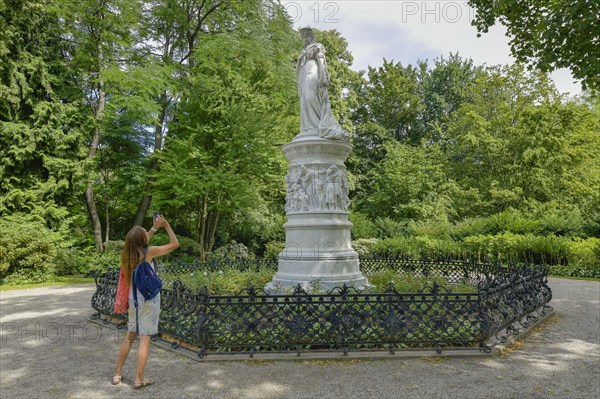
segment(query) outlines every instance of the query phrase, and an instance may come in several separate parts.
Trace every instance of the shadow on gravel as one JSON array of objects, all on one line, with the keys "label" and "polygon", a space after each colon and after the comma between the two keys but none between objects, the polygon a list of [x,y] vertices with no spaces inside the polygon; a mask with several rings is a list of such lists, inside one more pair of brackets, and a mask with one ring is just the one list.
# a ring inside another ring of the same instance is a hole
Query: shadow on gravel
[{"label": "shadow on gravel", "polygon": [[243,362],[221,363],[197,362],[153,346],[146,375],[157,380],[157,384],[139,391],[131,389],[136,357],[131,355],[125,366],[125,383],[118,386],[110,385],[116,355],[124,332],[105,328],[88,322],[91,313],[90,301],[94,287],[70,287],[37,289],[19,293],[2,293],[0,297],[0,398],[95,398],[164,397],[292,399],[309,398],[520,398],[581,398],[600,397],[600,384],[597,375],[600,370],[600,347],[598,328],[598,284],[586,282],[552,281],[555,299],[552,304],[561,318],[530,335],[508,355],[494,358],[447,358],[435,362],[396,358],[388,361],[339,362],[329,361],[305,362]]}]

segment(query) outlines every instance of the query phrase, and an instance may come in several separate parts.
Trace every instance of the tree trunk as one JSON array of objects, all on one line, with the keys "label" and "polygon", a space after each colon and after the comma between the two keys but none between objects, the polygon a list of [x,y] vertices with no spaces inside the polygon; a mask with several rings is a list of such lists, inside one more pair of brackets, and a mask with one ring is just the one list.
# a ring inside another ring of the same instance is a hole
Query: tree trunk
[{"label": "tree trunk", "polygon": [[103,252],[102,238],[101,225],[99,217],[97,212],[95,203],[93,197],[93,189],[91,183],[88,183],[88,186],[85,192],[85,196],[88,213],[92,226],[94,236],[95,244],[97,252]]},{"label": "tree trunk", "polygon": [[[211,212],[209,216],[207,223],[207,227],[205,243],[205,249],[207,253],[211,252],[214,245],[217,228],[218,223],[220,214],[219,210]],[[221,200],[220,195],[215,202],[219,205]]]},{"label": "tree trunk", "polygon": [[207,223],[208,213],[207,209],[208,205],[208,197],[209,196],[205,195],[202,201],[201,209],[199,209],[198,230],[198,241],[200,245],[201,249],[200,259],[203,261],[207,259],[207,253],[205,245],[206,240],[205,238]]},{"label": "tree trunk", "polygon": [[208,195],[205,195],[200,205],[198,223],[197,227],[198,231],[198,242],[201,248],[200,258],[202,261],[206,260],[207,256],[211,252],[214,245],[217,228],[220,212],[218,211],[208,211]]},{"label": "tree trunk", "polygon": [[105,233],[104,250],[106,250],[108,245],[110,229],[109,216],[109,201],[106,202],[105,211]]},{"label": "tree trunk", "polygon": [[220,213],[218,212],[220,211],[216,211],[212,213],[210,222],[209,227],[207,233],[206,248],[206,252],[209,253],[211,252],[214,245],[216,232],[217,227]]},{"label": "tree trunk", "polygon": [[[86,205],[94,236],[96,250],[99,252],[103,252],[103,247],[101,223],[99,218],[94,199],[93,188],[91,180],[88,183],[85,193]],[[103,80],[100,79],[98,83],[98,106],[94,115],[97,122],[102,119],[105,108],[105,94]],[[89,160],[93,159],[98,149],[100,138],[100,130],[98,126],[95,126],[94,131],[87,158]],[[100,58],[101,60],[101,49],[99,49]]]},{"label": "tree trunk", "polygon": [[[145,216],[149,209],[152,197],[150,194],[145,194],[142,198],[138,207],[134,221],[134,225],[138,226],[142,226]],[[152,188],[152,178],[149,177],[144,189],[144,193],[149,193]]]}]

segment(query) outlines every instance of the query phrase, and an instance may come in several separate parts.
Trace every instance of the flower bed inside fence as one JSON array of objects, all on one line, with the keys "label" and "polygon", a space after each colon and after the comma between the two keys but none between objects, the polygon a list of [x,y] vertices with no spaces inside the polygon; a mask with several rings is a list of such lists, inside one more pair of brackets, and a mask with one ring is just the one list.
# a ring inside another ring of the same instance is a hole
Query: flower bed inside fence
[{"label": "flower bed inside fence", "polygon": [[[161,310],[159,334],[173,342],[173,346],[182,345],[197,352],[200,357],[210,354],[277,352],[333,351],[386,350],[393,353],[398,350],[413,348],[432,348],[439,352],[445,348],[462,348],[489,351],[488,339],[495,337],[502,341],[548,310],[552,292],[547,284],[548,267],[525,265],[520,267],[464,261],[407,260],[403,259],[362,259],[361,266],[362,273],[371,280],[390,272],[399,279],[421,282],[422,286],[408,292],[402,289],[402,281],[391,282],[384,288],[372,287],[360,292],[346,285],[326,292],[308,291],[301,286],[286,294],[273,294],[252,286],[232,295],[213,295],[204,287],[194,287],[194,277],[221,270],[276,270],[276,261],[248,261],[186,264],[176,263],[161,266],[160,271],[165,283],[161,296]],[[124,322],[126,318],[112,313],[119,270],[112,270],[96,277],[97,290],[92,299],[92,306],[96,311],[95,317]]]}]

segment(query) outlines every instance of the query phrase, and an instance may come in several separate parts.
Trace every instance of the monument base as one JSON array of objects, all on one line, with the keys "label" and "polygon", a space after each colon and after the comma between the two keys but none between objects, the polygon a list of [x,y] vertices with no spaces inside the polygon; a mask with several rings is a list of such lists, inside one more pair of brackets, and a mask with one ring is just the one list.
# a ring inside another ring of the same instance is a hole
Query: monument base
[{"label": "monument base", "polygon": [[359,269],[359,264],[356,252],[349,250],[346,258],[342,254],[336,253],[334,257],[308,258],[301,259],[280,257],[278,271],[271,282],[266,285],[264,288],[272,293],[278,293],[291,292],[300,284],[302,288],[309,293],[328,291],[336,287],[341,287],[345,284],[361,290],[369,286],[367,279],[363,276]]},{"label": "monument base", "polygon": [[330,140],[302,132],[290,143],[283,146],[282,150],[290,163],[286,179],[286,213],[288,220],[283,226],[286,232],[286,246],[279,258],[278,271],[271,282],[264,287],[272,293],[281,293],[293,291],[299,284],[306,292],[322,292],[346,285],[361,289],[369,285],[367,279],[360,273],[358,255],[351,247],[351,233],[352,223],[348,220],[349,212],[349,183],[344,163],[353,148],[349,142],[340,140]]}]

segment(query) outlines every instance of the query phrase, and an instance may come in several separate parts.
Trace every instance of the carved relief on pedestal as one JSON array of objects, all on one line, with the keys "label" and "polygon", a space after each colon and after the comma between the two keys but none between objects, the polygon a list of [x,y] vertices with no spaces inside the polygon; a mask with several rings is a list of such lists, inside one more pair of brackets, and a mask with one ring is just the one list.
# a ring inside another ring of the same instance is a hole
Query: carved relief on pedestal
[{"label": "carved relief on pedestal", "polygon": [[286,204],[285,208],[286,212],[316,211],[342,211],[347,212],[350,201],[348,196],[349,192],[349,188],[347,176],[345,168],[336,164],[328,163],[318,163],[316,164],[292,165],[285,179],[287,184],[287,189]]}]

